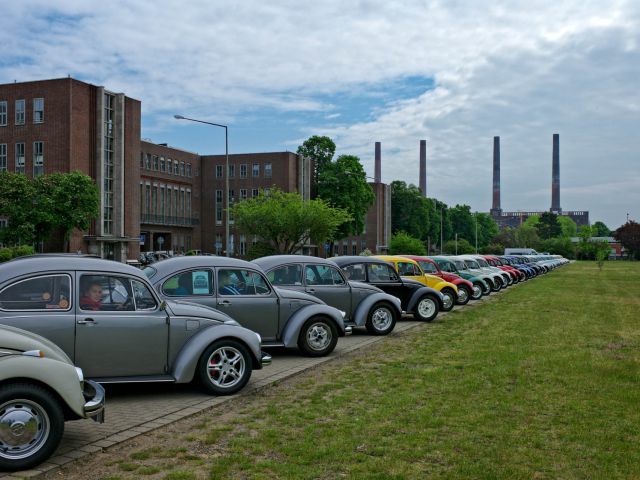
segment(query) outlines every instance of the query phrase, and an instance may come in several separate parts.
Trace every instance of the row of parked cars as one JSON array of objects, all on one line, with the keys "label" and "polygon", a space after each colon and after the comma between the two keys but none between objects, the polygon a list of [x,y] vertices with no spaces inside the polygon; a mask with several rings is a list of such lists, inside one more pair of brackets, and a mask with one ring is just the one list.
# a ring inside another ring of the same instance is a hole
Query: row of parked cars
[{"label": "row of parked cars", "polygon": [[61,438],[65,420],[83,418],[104,419],[104,390],[100,384],[139,381],[198,382],[207,393],[224,396],[240,391],[249,380],[253,371],[271,363],[268,347],[295,349],[305,356],[326,356],[334,350],[339,337],[350,334],[354,328],[362,328],[372,335],[389,335],[404,312],[421,321],[432,321],[440,311],[446,311],[565,263],[562,258],[491,257],[487,256],[427,257],[405,256],[348,256],[331,259],[295,255],[263,257],[252,262],[215,256],[187,256],[168,258],[140,269],[95,257],[57,254],[25,257],[0,264],[0,470],[28,469],[53,453]]}]

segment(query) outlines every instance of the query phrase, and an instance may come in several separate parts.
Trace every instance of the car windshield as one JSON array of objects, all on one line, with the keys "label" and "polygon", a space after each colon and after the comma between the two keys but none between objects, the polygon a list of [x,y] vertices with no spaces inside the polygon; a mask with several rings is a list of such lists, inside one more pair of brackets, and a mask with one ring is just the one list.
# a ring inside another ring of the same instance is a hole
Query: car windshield
[{"label": "car windshield", "polygon": [[477,262],[478,262],[480,266],[485,267],[489,267],[489,265],[486,260],[482,259],[478,259]]},{"label": "car windshield", "polygon": [[467,264],[462,260],[454,260],[453,262],[458,270],[467,270],[468,268]]},{"label": "car windshield", "polygon": [[446,261],[442,261],[444,262],[437,262],[441,270],[452,273],[456,273],[457,271],[456,265],[452,262]]},{"label": "car windshield", "polygon": [[471,260],[465,260],[464,262],[470,270],[471,269],[478,269],[481,267],[475,261]]}]

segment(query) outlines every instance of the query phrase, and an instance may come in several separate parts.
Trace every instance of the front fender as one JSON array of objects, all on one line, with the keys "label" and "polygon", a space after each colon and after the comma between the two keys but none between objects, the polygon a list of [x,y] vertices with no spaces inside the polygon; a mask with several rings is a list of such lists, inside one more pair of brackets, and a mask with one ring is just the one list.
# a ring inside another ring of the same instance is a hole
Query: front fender
[{"label": "front fender", "polygon": [[369,311],[374,304],[380,302],[391,304],[395,310],[399,319],[402,314],[401,302],[398,298],[383,292],[379,292],[369,295],[360,302],[355,311],[352,319],[356,326],[364,326],[367,320]]},{"label": "front fender", "polygon": [[333,322],[338,332],[338,336],[345,336],[345,328],[343,316],[341,311],[325,304],[309,304],[296,311],[289,319],[285,327],[282,336],[285,348],[297,348],[300,331],[304,323],[310,318],[317,316],[327,317]]},{"label": "front fender", "polygon": [[438,300],[440,309],[442,308],[444,303],[443,300],[443,295],[438,291],[432,288],[428,287],[421,287],[414,292],[411,297],[408,303],[407,308],[407,312],[413,312],[418,301],[423,295],[428,294],[435,296]]},{"label": "front fender", "polygon": [[193,380],[196,368],[202,352],[212,343],[223,338],[230,338],[238,341],[244,344],[248,349],[252,357],[253,369],[261,369],[261,353],[260,344],[257,334],[250,330],[232,325],[212,325],[195,334],[187,341],[178,354],[175,362],[171,370],[172,376],[176,379],[176,383],[188,383]]}]

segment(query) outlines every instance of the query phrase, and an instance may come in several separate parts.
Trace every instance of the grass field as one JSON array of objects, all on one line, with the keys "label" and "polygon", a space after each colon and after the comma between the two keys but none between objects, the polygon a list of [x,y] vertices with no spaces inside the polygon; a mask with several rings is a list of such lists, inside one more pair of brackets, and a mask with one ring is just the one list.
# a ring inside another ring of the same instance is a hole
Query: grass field
[{"label": "grass field", "polygon": [[137,477],[178,479],[207,478],[297,479],[375,478],[640,478],[640,263],[608,262],[600,272],[594,263],[578,262],[511,289],[480,305],[455,311],[441,320],[380,342],[368,351],[357,353],[250,397],[220,416],[214,411],[198,417],[178,434],[156,433],[155,446],[131,452],[128,458],[101,465],[102,477],[117,478]]}]

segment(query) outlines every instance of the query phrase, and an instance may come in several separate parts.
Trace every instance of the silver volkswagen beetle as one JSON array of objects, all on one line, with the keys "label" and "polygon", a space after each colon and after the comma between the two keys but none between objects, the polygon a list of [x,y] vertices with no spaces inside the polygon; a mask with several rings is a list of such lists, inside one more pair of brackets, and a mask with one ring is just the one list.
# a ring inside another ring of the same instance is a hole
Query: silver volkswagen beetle
[{"label": "silver volkswagen beetle", "polygon": [[65,353],[51,342],[33,333],[0,324],[0,470],[23,470],[39,464],[51,455],[60,443],[64,430],[64,421],[89,418],[101,423],[104,419],[104,409],[105,399],[104,390],[99,384],[84,379],[82,370],[75,367]]},{"label": "silver volkswagen beetle", "polygon": [[185,256],[170,258],[145,267],[144,271],[162,297],[169,299],[182,299],[222,310],[242,325],[260,334],[264,345],[298,349],[306,356],[324,356],[334,351],[338,337],[351,332],[351,327],[344,327],[344,312],[325,304],[322,300],[302,292],[280,289],[271,285],[262,269],[254,263],[232,258],[209,256]]},{"label": "silver volkswagen beetle", "polygon": [[402,312],[400,299],[384,292],[373,285],[347,280],[343,272],[333,261],[317,257],[298,255],[273,255],[252,260],[258,265],[263,268],[272,284],[284,288],[308,293],[321,299],[328,304],[345,311],[348,325],[363,327],[372,335],[385,335],[391,332]]},{"label": "silver volkswagen beetle", "polygon": [[58,345],[88,377],[102,383],[159,381],[164,382],[187,383],[197,379],[210,394],[227,395],[240,391],[249,380],[252,371],[270,363],[271,357],[261,352],[261,339],[257,334],[243,327],[223,313],[199,305],[161,300],[141,271],[125,264],[93,257],[56,254],[25,257],[0,264],[0,323],[24,329],[41,335]]}]

